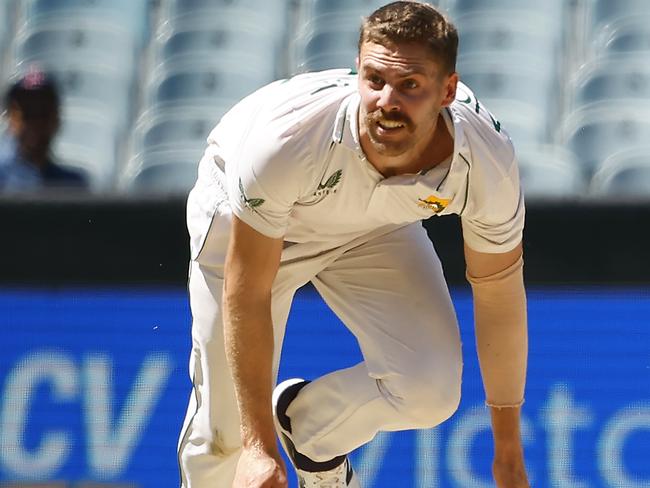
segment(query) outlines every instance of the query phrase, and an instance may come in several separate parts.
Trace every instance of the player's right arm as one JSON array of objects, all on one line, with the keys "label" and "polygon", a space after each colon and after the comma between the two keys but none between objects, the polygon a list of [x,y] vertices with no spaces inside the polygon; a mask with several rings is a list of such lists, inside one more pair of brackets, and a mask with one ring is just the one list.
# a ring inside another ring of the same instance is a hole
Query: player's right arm
[{"label": "player's right arm", "polygon": [[265,236],[233,215],[232,230],[225,265],[225,281],[223,298],[226,357],[232,374],[241,420],[241,434],[243,449],[238,466],[233,488],[285,488],[287,484],[286,471],[277,446],[271,407],[272,384],[272,365],[274,350],[274,339],[271,310],[271,288],[279,267],[283,239]]}]

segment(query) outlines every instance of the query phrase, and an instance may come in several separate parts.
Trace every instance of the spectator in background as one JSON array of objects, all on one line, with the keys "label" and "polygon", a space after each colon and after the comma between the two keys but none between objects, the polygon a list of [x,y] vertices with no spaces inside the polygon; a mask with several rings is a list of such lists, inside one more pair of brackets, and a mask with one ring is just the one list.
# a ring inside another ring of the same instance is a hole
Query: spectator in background
[{"label": "spectator in background", "polygon": [[85,189],[89,186],[86,178],[82,173],[63,167],[53,162],[51,152],[51,146],[60,126],[60,99],[57,87],[51,77],[42,71],[33,69],[9,87],[4,99],[5,115],[7,119],[7,132],[0,156],[0,191],[17,192],[39,190],[47,188]]}]

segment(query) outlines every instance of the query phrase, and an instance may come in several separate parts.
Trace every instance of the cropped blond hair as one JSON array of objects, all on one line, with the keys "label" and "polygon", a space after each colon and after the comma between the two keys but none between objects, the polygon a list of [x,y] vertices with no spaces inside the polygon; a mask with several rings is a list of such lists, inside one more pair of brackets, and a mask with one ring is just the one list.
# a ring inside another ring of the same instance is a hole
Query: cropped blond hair
[{"label": "cropped blond hair", "polygon": [[417,43],[427,47],[436,61],[440,64],[444,74],[452,74],[455,70],[458,45],[458,34],[454,25],[434,7],[424,2],[412,1],[396,1],[379,8],[364,20],[360,29],[359,44],[359,52],[364,43],[369,42],[380,44]]}]

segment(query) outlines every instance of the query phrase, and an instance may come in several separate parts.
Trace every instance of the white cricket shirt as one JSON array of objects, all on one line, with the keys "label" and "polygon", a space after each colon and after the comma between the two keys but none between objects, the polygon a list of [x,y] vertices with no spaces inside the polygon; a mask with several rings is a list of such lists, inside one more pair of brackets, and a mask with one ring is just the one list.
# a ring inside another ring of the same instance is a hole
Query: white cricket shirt
[{"label": "white cricket shirt", "polygon": [[359,142],[357,118],[360,100],[357,91],[357,77],[346,70],[328,70],[274,82],[245,98],[225,115],[208,137],[208,153],[223,173],[229,202],[234,214],[262,234],[292,242],[324,242],[339,245],[382,227],[404,225],[436,215],[460,214],[465,242],[474,250],[493,253],[510,251],[521,240],[524,222],[524,207],[514,150],[510,140],[498,123],[465,85],[459,83],[456,99],[442,114],[454,141],[454,151],[451,159],[422,174],[401,175],[384,178],[365,158]]}]

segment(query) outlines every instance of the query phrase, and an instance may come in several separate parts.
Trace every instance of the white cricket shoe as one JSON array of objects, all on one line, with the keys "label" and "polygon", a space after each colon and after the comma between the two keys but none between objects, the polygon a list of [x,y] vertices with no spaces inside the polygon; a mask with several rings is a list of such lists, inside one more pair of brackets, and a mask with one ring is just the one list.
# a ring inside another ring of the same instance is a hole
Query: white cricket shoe
[{"label": "white cricket shoe", "polygon": [[296,468],[299,486],[301,488],[360,488],[359,484],[349,461],[346,456],[345,462],[337,467],[329,471],[313,472],[304,471]]},{"label": "white cricket shoe", "polygon": [[275,427],[281,442],[297,473],[299,488],[361,488],[347,456],[343,455],[326,462],[315,462],[297,451],[291,438],[291,423],[289,418],[286,414],[286,409],[301,389],[310,382],[303,379],[295,378],[280,383],[274,390],[272,398]]}]

